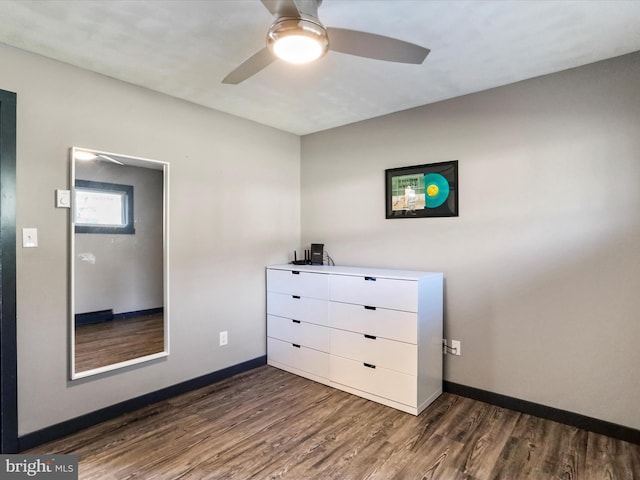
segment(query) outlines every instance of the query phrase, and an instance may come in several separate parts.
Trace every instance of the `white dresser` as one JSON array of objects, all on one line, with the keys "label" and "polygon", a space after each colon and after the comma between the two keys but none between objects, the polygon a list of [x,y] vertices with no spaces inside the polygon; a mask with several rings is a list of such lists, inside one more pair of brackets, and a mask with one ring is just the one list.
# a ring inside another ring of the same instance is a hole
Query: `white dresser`
[{"label": "white dresser", "polygon": [[412,414],[417,415],[442,393],[442,335],[443,277],[441,273],[338,266],[277,265],[267,267],[267,352],[268,364],[319,382]]}]

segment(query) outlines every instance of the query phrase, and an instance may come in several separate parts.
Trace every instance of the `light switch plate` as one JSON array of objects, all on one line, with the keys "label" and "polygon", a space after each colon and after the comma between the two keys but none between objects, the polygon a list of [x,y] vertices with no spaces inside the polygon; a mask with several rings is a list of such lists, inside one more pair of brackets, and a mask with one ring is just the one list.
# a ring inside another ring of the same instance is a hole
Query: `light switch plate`
[{"label": "light switch plate", "polygon": [[56,208],[70,208],[71,204],[70,199],[71,201],[71,194],[70,190],[64,190],[56,189]]},{"label": "light switch plate", "polygon": [[23,228],[22,232],[23,234],[23,248],[32,248],[38,246],[38,237],[37,228]]}]

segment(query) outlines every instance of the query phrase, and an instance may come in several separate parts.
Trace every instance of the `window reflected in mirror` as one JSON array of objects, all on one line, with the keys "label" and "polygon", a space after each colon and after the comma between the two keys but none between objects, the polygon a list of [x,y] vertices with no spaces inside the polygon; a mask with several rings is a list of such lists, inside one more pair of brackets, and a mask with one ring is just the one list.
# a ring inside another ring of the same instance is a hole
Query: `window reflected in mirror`
[{"label": "window reflected in mirror", "polygon": [[74,211],[75,233],[111,233],[134,234],[133,186],[76,179],[74,193]]}]

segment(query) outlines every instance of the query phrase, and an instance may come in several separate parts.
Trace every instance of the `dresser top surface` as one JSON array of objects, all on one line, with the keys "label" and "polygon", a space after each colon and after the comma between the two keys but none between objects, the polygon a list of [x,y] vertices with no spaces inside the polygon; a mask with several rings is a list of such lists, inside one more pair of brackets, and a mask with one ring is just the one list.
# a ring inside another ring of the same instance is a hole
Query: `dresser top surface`
[{"label": "dresser top surface", "polygon": [[433,272],[410,270],[405,270],[367,267],[345,266],[339,265],[335,266],[323,265],[302,265],[283,264],[279,265],[272,265],[265,268],[275,270],[295,271],[338,275],[357,276],[369,276],[381,278],[412,280],[418,280],[425,277],[434,276],[441,277],[444,275],[439,272]]}]

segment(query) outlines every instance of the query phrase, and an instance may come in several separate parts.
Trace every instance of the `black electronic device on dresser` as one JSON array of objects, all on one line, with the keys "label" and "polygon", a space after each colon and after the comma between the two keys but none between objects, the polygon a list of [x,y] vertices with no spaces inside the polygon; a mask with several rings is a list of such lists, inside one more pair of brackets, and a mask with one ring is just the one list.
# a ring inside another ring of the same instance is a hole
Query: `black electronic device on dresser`
[{"label": "black electronic device on dresser", "polygon": [[313,265],[323,265],[324,249],[324,244],[311,244],[311,248],[310,263]]},{"label": "black electronic device on dresser", "polygon": [[297,251],[294,251],[294,259],[290,264],[297,265],[323,265],[324,261],[324,244],[311,244],[311,249],[304,249],[304,260],[297,260]]}]

